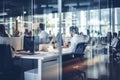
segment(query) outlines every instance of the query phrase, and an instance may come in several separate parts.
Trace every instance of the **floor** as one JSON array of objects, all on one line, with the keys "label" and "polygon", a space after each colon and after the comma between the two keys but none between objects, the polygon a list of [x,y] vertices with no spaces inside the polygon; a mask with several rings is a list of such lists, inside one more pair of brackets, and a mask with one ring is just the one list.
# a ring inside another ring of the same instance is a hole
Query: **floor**
[{"label": "floor", "polygon": [[[109,56],[106,54],[97,54],[97,55],[93,57],[93,56],[83,60],[83,61],[78,60],[80,59],[75,59],[68,61],[67,62],[63,64],[63,74],[62,78],[64,78],[61,80],[120,80],[120,64],[113,64],[113,63],[109,61]],[[67,63],[68,65],[65,64]]]}]

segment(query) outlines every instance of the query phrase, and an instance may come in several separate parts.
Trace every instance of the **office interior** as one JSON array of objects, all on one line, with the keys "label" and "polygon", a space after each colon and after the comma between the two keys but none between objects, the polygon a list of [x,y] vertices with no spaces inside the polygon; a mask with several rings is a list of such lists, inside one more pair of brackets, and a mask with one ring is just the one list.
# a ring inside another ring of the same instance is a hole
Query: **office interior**
[{"label": "office interior", "polygon": [[[14,51],[9,50],[7,53],[12,53],[12,61],[15,66],[8,71],[5,67],[5,72],[0,69],[0,80],[120,80],[120,51],[114,52],[111,47],[111,43],[113,38],[109,36],[110,32],[112,34],[115,32],[120,35],[120,0],[0,0],[0,24],[4,24],[6,32],[8,33],[10,37],[6,37],[7,41],[6,45],[11,45]],[[71,39],[70,30],[71,26],[77,27],[79,34],[83,33],[84,38],[88,37],[88,41],[83,44],[84,49],[76,54],[74,53],[76,52],[68,53],[63,49],[67,48],[62,46],[66,46],[69,47],[69,43]],[[39,27],[40,22],[41,23],[45,24],[45,31],[50,35],[50,39],[48,44],[39,44],[39,34],[41,31]],[[26,41],[25,32],[27,29],[31,37],[29,37],[32,42]],[[6,53],[4,50],[8,49],[8,48],[0,46],[0,53]],[[59,33],[63,36],[58,36],[60,40],[56,41],[58,33]],[[61,43],[61,39],[63,39],[63,44]],[[7,67],[11,66],[10,62]],[[0,67],[2,64],[0,61]],[[27,48],[25,47],[27,44]]]}]

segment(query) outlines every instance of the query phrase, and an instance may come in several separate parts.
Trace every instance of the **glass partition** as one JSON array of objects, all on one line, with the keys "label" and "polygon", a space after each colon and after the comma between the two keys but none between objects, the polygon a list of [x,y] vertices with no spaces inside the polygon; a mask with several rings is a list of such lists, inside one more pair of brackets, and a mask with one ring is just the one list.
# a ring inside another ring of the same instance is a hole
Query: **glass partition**
[{"label": "glass partition", "polygon": [[[14,52],[19,53],[24,52],[28,54],[26,55],[38,57],[33,60],[28,62],[32,62],[32,65],[28,66],[24,62],[19,64],[23,69],[22,75],[24,75],[24,79],[23,77],[22,80],[28,80],[28,75],[27,78],[25,74],[29,73],[29,70],[33,70],[35,74],[36,69],[38,71],[37,76],[39,76],[38,80],[79,80],[81,79],[81,74],[84,73],[88,79],[102,79],[101,76],[105,76],[105,80],[115,77],[109,69],[110,58],[108,57],[111,55],[110,51],[110,47],[113,36],[112,38],[113,31],[118,33],[120,30],[119,17],[120,19],[119,13],[120,9],[118,5],[114,5],[118,3],[117,2],[113,0],[1,0],[0,3],[0,24],[4,24],[5,26],[5,32],[10,35],[9,36],[9,40],[8,41],[13,48]],[[76,74],[77,71],[79,71],[83,73]],[[41,62],[37,64],[37,63],[36,59]],[[33,80],[37,80],[35,76],[34,76]],[[82,74],[82,76],[84,79],[85,77]],[[80,43],[83,43],[81,47]]]}]

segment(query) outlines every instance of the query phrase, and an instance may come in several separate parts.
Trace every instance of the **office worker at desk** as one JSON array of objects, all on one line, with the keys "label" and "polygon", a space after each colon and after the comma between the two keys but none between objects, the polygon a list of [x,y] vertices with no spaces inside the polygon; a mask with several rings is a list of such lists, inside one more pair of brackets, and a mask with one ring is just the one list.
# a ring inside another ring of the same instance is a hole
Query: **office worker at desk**
[{"label": "office worker at desk", "polygon": [[116,54],[116,47],[119,40],[117,36],[117,33],[115,32],[113,32],[113,37],[110,47],[110,52],[114,54],[115,52]]},{"label": "office worker at desk", "polygon": [[[87,40],[85,39],[83,34],[81,33],[79,36],[78,28],[73,26],[69,28],[71,29],[70,30],[71,38],[69,43],[68,41],[68,45],[62,45],[63,51],[63,53],[71,53],[75,52],[76,47],[78,43],[86,43]],[[62,42],[62,41],[61,40],[61,42]],[[58,42],[58,44],[59,44],[59,43]]]},{"label": "office worker at desk", "polygon": [[118,40],[117,33],[115,31],[113,34],[113,38],[111,44],[112,47],[115,48],[117,44]]},{"label": "office worker at desk", "polygon": [[70,53],[74,52],[76,47],[78,43],[80,43],[84,42],[84,39],[81,39],[84,37],[80,37],[78,34],[78,29],[77,29],[73,27],[73,28],[70,32],[70,33],[72,37],[70,41],[70,43],[69,47],[63,50],[65,52]]}]

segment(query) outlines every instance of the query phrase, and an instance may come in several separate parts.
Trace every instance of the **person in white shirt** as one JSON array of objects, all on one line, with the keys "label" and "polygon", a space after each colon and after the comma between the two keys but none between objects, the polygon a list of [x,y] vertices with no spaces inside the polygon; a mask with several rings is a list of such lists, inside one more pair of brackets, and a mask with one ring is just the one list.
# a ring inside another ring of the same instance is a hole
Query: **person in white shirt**
[{"label": "person in white shirt", "polygon": [[71,36],[73,36],[70,41],[70,44],[68,48],[63,49],[63,52],[68,53],[76,52],[75,51],[76,47],[78,43],[80,43],[84,42],[84,38],[83,40],[81,36],[81,39],[79,35],[78,36],[78,31],[77,31],[73,29],[71,32]]},{"label": "person in white shirt", "polygon": [[116,47],[119,40],[117,36],[117,33],[114,32],[113,34],[113,38],[110,46],[110,53],[114,55],[118,52],[117,51]]},{"label": "person in white shirt", "polygon": [[113,34],[113,38],[111,44],[112,47],[115,48],[117,44],[118,40],[117,33],[114,32]]},{"label": "person in white shirt", "polygon": [[39,34],[40,44],[47,44],[49,41],[49,36],[47,32],[45,30],[45,25],[41,23],[40,22],[39,26],[41,30],[41,32]]}]

